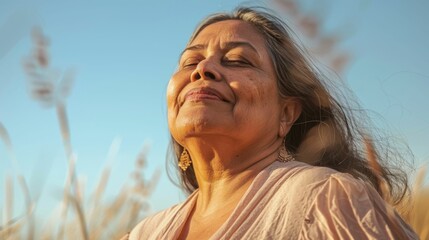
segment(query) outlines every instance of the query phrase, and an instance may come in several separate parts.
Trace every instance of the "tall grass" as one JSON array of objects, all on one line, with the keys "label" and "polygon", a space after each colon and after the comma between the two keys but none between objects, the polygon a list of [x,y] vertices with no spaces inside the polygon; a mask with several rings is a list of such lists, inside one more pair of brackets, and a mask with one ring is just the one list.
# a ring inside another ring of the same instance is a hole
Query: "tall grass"
[{"label": "tall grass", "polygon": [[402,215],[405,221],[409,223],[413,228],[422,240],[429,240],[429,186],[427,183],[425,186],[424,181],[426,174],[427,166],[420,168],[418,172],[417,176],[412,186],[412,193],[409,198],[409,205],[405,207],[405,210]]},{"label": "tall grass", "polygon": [[329,7],[327,2],[319,3],[315,2],[313,8],[304,10],[302,2],[295,0],[271,0],[270,2],[276,6],[272,8],[278,10],[280,15],[287,18],[286,22],[290,23],[293,28],[299,30],[295,33],[299,34],[297,41],[304,41],[305,49],[308,49],[312,56],[319,60],[325,65],[336,72],[338,75],[344,73],[352,58],[352,52],[348,49],[341,48],[341,44],[346,37],[350,34],[349,30],[351,26],[343,26],[330,31],[326,30],[324,25],[327,17],[326,14]]},{"label": "tall grass", "polygon": [[[81,191],[77,193],[66,194],[67,201],[61,201],[61,208],[55,210],[44,219],[35,219],[34,214],[34,209],[37,202],[32,202],[29,193],[28,188],[22,187],[23,194],[26,198],[25,204],[27,208],[19,217],[13,219],[13,190],[12,177],[8,176],[5,181],[5,189],[6,203],[3,209],[5,213],[5,222],[0,228],[0,239],[118,239],[132,229],[147,213],[149,209],[149,205],[148,198],[155,186],[160,173],[155,173],[152,178],[148,181],[141,178],[135,178],[131,181],[123,185],[119,193],[111,200],[107,201],[103,196],[110,174],[111,168],[107,166],[103,169],[101,177],[95,189],[87,199],[83,195],[83,187],[82,182],[75,181]],[[140,175],[143,169],[139,166],[142,161],[141,157],[137,163],[132,175]],[[23,186],[27,186],[24,178],[17,179]],[[67,209],[66,214],[63,209]]]},{"label": "tall grass", "polygon": [[[51,67],[48,51],[49,42],[40,29],[36,28],[32,33],[34,46],[32,53],[23,60],[23,67],[27,77],[29,90],[32,97],[43,105],[55,108],[61,132],[61,137],[63,144],[68,166],[63,196],[59,209],[55,209],[47,219],[35,219],[35,207],[37,203],[30,194],[25,177],[19,174],[14,178],[8,175],[5,180],[5,203],[0,210],[4,213],[4,220],[0,228],[0,239],[118,239],[125,234],[143,218],[149,209],[148,198],[154,189],[160,173],[156,171],[150,179],[144,179],[143,173],[146,162],[146,155],[147,149],[143,148],[136,160],[135,168],[131,170],[132,179],[125,183],[113,200],[106,200],[104,195],[112,169],[108,163],[102,170],[101,178],[89,197],[84,197],[85,187],[83,181],[79,181],[75,166],[76,158],[71,142],[66,99],[70,92],[74,78],[73,70],[60,74]],[[18,218],[14,215],[14,182],[18,182],[25,200],[26,209]],[[13,150],[13,146],[6,127],[0,122],[0,137],[7,149],[14,168],[19,169]],[[119,141],[114,141],[109,152],[108,159],[113,159],[118,151]]]},{"label": "tall grass", "polygon": [[[404,198],[399,204],[394,204],[395,209],[402,217],[414,230],[421,239],[429,239],[429,185],[425,185],[424,181],[426,174],[426,167],[421,167],[418,172],[412,186],[411,192],[407,195]],[[364,140],[367,152],[367,159],[373,171],[375,172],[377,176],[380,175],[381,166],[378,163],[374,149],[374,146],[371,139],[367,138]],[[382,191],[382,197],[388,202],[393,204],[393,201],[389,197],[387,184],[380,178],[378,181]],[[394,212],[388,212],[388,216],[394,219],[395,217]],[[396,236],[400,239],[406,239],[406,237],[402,237]],[[397,222],[393,220],[392,223]]]}]

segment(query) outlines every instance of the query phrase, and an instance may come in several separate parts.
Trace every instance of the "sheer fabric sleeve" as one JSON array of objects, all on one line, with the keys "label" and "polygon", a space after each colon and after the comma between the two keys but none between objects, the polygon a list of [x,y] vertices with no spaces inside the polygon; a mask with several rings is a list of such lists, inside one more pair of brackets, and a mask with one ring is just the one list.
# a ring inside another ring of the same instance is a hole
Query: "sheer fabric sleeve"
[{"label": "sheer fabric sleeve", "polygon": [[347,174],[341,173],[336,173],[320,184],[320,190],[316,195],[313,202],[310,205],[305,215],[303,226],[300,233],[300,239],[418,239],[417,235],[413,231],[401,218],[379,195],[371,186],[367,185],[362,181],[358,180]]}]

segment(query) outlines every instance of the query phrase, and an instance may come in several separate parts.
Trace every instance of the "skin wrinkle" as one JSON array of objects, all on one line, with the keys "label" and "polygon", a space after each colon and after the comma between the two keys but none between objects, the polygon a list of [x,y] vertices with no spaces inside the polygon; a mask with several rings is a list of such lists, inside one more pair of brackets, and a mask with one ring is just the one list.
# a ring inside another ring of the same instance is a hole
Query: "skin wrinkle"
[{"label": "skin wrinkle", "polygon": [[[250,43],[244,40],[245,41],[232,41],[221,44],[220,49],[222,49],[223,52],[227,52],[232,49],[242,47],[250,48],[253,52],[259,56],[259,58],[261,57],[254,46]],[[187,51],[192,51],[199,52],[199,51],[207,49],[208,45],[209,44],[195,44],[197,45],[192,45],[186,48],[185,49],[181,54],[180,58],[181,60]],[[179,62],[181,62],[180,59]]]},{"label": "skin wrinkle", "polygon": [[[354,117],[348,115],[350,109],[343,105],[329,91],[323,80],[307,61],[288,33],[289,29],[280,20],[269,14],[241,7],[232,14],[217,14],[206,19],[196,29],[189,42],[192,52],[187,51],[178,70],[171,79],[167,96],[169,124],[175,154],[174,163],[180,160],[184,148],[189,154],[193,164],[187,170],[179,172],[184,189],[191,195],[185,203],[177,205],[156,215],[157,219],[148,221],[145,229],[161,228],[163,239],[235,239],[283,238],[287,236],[292,239],[345,238],[366,234],[366,230],[355,223],[352,228],[345,227],[354,221],[361,222],[363,216],[354,214],[365,208],[364,204],[356,203],[356,199],[364,197],[369,201],[375,200],[381,206],[387,206],[374,189],[370,191],[368,196],[354,188],[360,186],[354,177],[361,178],[376,187],[378,183],[359,148],[355,149],[361,135],[359,125],[354,123]],[[229,41],[239,41],[244,40],[253,43],[261,58],[259,63],[231,61],[234,57],[247,59],[246,53],[250,49],[225,49]],[[279,146],[283,146],[299,160],[288,163],[277,162]],[[185,96],[188,91],[204,84],[216,91],[195,91],[182,105],[178,96]],[[390,182],[390,171],[387,167],[381,178]],[[237,100],[233,103],[223,100],[228,92]],[[412,231],[404,224],[398,231],[408,231],[412,237]],[[275,192],[273,202],[266,193],[270,191]],[[303,160],[307,160],[317,166],[306,165]],[[278,224],[280,215],[286,226]],[[174,98],[181,104],[169,104]],[[387,214],[382,211],[373,211],[378,214]],[[316,184],[318,189],[308,190]],[[180,221],[174,221],[180,213]],[[291,176],[298,177],[292,181]],[[339,181],[335,184],[336,176]]]},{"label": "skin wrinkle", "polygon": [[[186,231],[199,230],[191,227],[213,213],[218,213],[207,228],[215,230],[232,211],[256,175],[263,169],[276,160],[282,139],[298,115],[299,109],[295,107],[295,103],[281,100],[279,93],[274,70],[262,36],[251,24],[233,20],[207,26],[190,44],[189,48],[183,52],[178,71],[172,75],[167,91],[168,115],[170,131],[175,140],[187,149],[192,161],[196,179],[200,187],[197,202],[187,223]],[[184,99],[188,91],[203,86],[210,87],[222,94],[227,101],[194,98],[190,100]]]},{"label": "skin wrinkle", "polygon": [[[258,93],[259,95],[261,94],[259,93]],[[252,101],[255,102],[255,100]]]}]

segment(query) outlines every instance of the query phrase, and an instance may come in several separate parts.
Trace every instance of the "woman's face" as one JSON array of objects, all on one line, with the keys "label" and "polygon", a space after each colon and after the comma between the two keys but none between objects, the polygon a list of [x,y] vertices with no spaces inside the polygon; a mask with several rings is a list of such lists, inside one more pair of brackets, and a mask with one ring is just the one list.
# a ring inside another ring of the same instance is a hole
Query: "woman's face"
[{"label": "woman's face", "polygon": [[243,143],[277,137],[280,128],[281,108],[281,101],[279,95],[273,66],[263,38],[257,30],[250,24],[239,20],[228,20],[212,24],[203,29],[184,51],[180,58],[179,67],[170,80],[167,91],[168,117],[169,127],[173,137],[182,145],[186,145],[186,139],[194,137],[228,137]]}]

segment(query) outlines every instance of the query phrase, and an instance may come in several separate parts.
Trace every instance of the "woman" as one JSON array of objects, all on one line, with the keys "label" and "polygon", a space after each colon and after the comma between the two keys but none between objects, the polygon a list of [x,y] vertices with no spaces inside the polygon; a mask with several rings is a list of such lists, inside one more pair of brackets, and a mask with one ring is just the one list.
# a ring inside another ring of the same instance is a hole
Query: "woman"
[{"label": "woman", "polygon": [[410,239],[417,238],[412,230],[379,195],[399,202],[406,190],[406,182],[390,169],[379,164],[376,172],[369,167],[362,145],[363,129],[359,128],[341,104],[330,93],[289,36],[284,24],[277,18],[263,11],[249,8],[240,8],[231,14],[219,14],[208,17],[196,30],[182,54],[177,72],[172,76],[167,89],[168,121],[184,189],[191,194],[186,201],[145,219],[130,232],[129,239],[365,239]]}]

